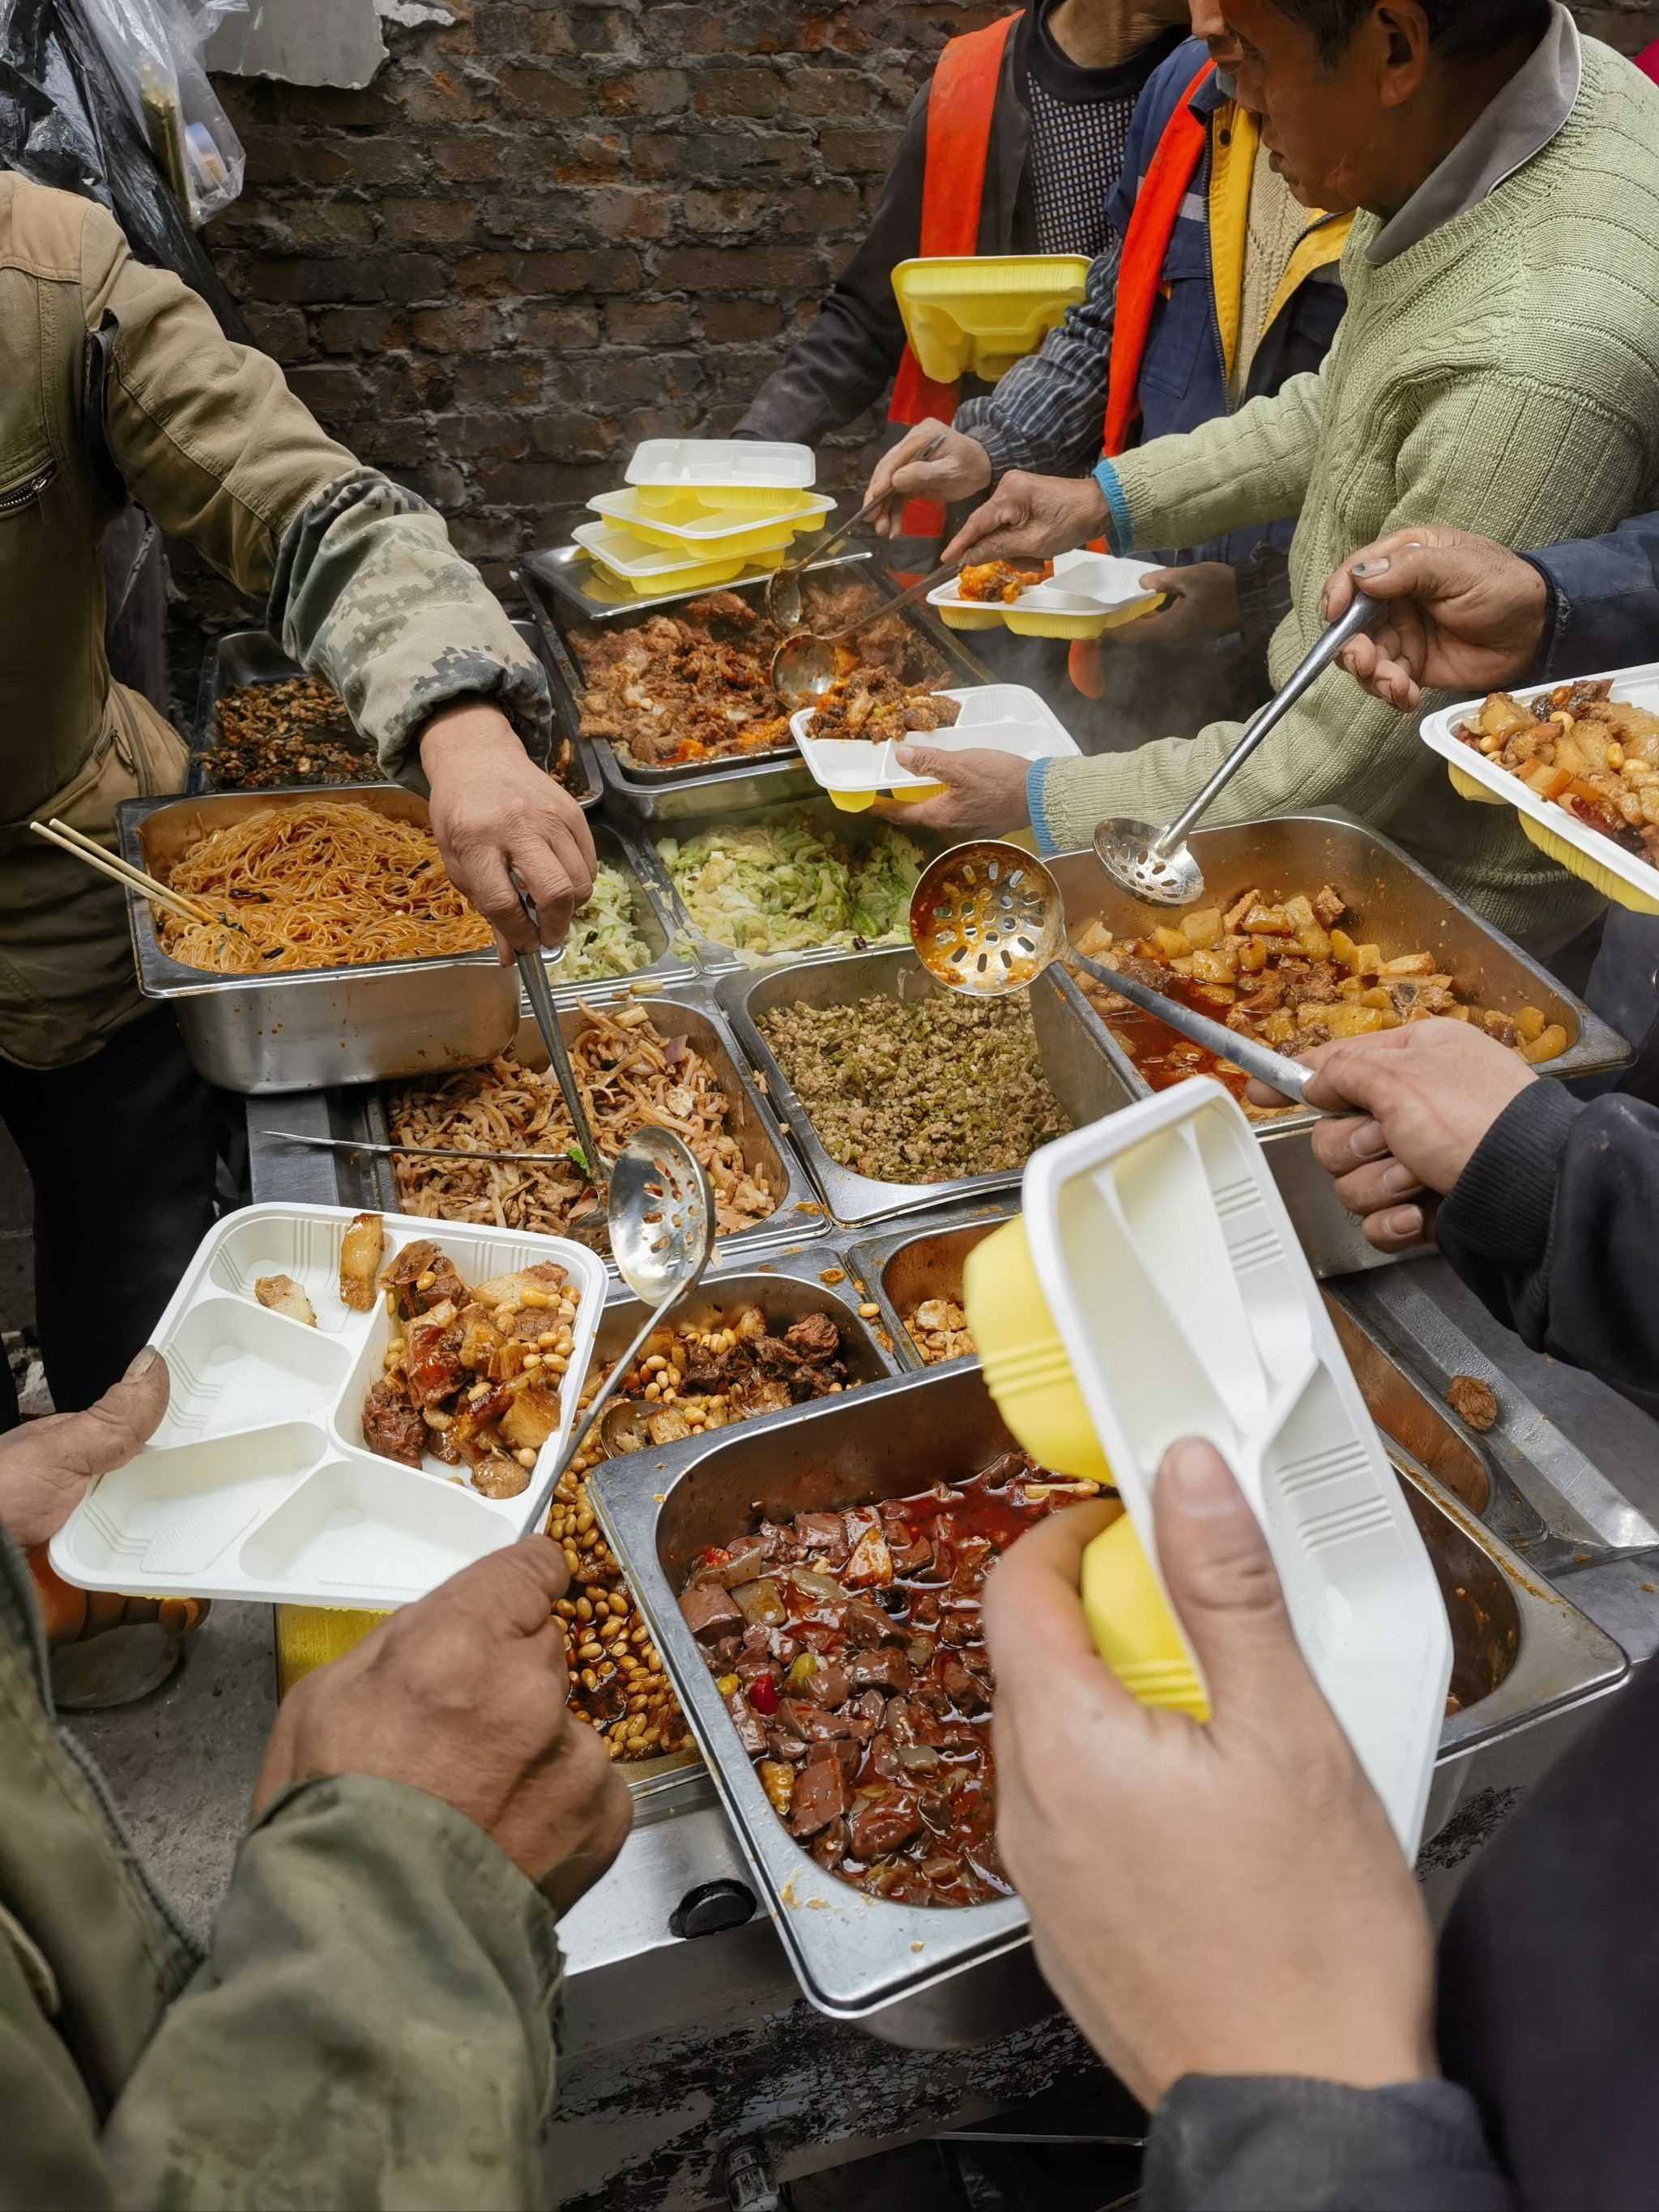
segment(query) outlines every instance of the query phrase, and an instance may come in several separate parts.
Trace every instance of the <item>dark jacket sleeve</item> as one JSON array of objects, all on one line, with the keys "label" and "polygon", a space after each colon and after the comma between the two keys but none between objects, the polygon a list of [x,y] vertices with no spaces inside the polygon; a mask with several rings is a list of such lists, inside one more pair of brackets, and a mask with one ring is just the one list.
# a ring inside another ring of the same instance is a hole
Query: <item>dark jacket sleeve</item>
[{"label": "dark jacket sleeve", "polygon": [[1630,518],[1609,535],[1593,540],[1564,543],[1527,556],[1546,579],[1548,603],[1543,638],[1534,674],[1537,679],[1582,675],[1659,658],[1659,513]]},{"label": "dark jacket sleeve", "polygon": [[1515,2198],[1488,2150],[1473,2100],[1448,2081],[1427,2081],[1364,2091],[1309,2078],[1188,2076],[1176,2082],[1157,2108],[1148,2141],[1140,2199],[1144,2212],[1509,2212]]},{"label": "dark jacket sleeve", "polygon": [[894,266],[919,254],[928,89],[924,87],[911,107],[899,153],[884,185],[868,232],[782,365],[766,380],[732,434],[740,438],[817,444],[823,436],[851,422],[881,395],[899,366],[906,338],[890,280]]},{"label": "dark jacket sleeve", "polygon": [[1493,1314],[1530,1346],[1590,1372],[1650,1414],[1659,1415],[1659,1312],[1650,1294],[1656,1249],[1659,1249],[1659,1109],[1618,1093],[1587,1103],[1572,1099],[1559,1083],[1546,1079],[1529,1085],[1497,1120],[1440,1209],[1437,1235],[1443,1255]]}]

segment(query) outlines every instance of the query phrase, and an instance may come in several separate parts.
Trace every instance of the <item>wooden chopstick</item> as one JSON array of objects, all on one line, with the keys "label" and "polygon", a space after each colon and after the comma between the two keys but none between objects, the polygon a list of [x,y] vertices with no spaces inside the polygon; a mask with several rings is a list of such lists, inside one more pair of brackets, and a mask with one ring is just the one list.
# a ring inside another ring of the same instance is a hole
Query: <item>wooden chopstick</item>
[{"label": "wooden chopstick", "polygon": [[[180,895],[56,819],[49,825],[34,819],[28,825],[34,833],[126,887],[176,911],[196,924],[211,926],[225,920],[201,903]],[[234,923],[224,923],[230,927],[240,927]]]}]

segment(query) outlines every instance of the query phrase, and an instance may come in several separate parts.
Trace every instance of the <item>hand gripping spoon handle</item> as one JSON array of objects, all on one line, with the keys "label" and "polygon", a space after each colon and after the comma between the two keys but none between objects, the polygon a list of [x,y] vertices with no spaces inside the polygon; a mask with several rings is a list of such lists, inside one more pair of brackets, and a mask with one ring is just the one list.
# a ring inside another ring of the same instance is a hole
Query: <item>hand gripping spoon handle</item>
[{"label": "hand gripping spoon handle", "polygon": [[1094,834],[1095,854],[1114,880],[1144,903],[1165,906],[1189,906],[1204,894],[1203,877],[1185,842],[1188,834],[1243,766],[1352,639],[1371,625],[1382,614],[1383,604],[1357,590],[1348,611],[1327,630],[1273,700],[1249,724],[1240,741],[1180,816],[1160,833],[1127,819],[1103,822]]},{"label": "hand gripping spoon handle", "polygon": [[[602,1163],[562,1031],[544,965],[544,959],[562,960],[564,947],[545,953],[538,943],[534,950],[515,955],[515,963],[536,1024],[572,1122],[573,1132],[589,1182],[598,1185],[601,1181]],[[526,890],[514,879],[514,889],[526,917],[539,940],[540,927],[533,903]],[[597,1204],[570,1220],[572,1228],[595,1227],[605,1216]]]}]

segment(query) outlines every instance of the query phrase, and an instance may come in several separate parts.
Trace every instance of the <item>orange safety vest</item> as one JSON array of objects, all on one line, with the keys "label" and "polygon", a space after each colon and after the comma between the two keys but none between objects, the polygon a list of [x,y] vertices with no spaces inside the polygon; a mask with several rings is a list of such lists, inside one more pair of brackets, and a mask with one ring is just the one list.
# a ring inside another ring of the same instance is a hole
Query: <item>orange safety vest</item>
[{"label": "orange safety vest", "polygon": [[[1213,64],[1207,60],[1182,94],[1162,136],[1137,195],[1120,259],[1103,443],[1105,456],[1114,459],[1126,450],[1131,429],[1139,415],[1139,379],[1154,308],[1162,289],[1162,270],[1181,209],[1204,152],[1207,126],[1191,112],[1191,103],[1211,76]],[[1068,657],[1068,672],[1074,689],[1093,699],[1103,695],[1100,641],[1074,641]],[[1098,540],[1092,550],[1106,550],[1104,540]]]},{"label": "orange safety vest", "polygon": [[[995,105],[1006,45],[1019,15],[1013,15],[948,42],[934,70],[929,92],[919,246],[922,258],[971,257],[977,250],[985,173]],[[896,378],[889,413],[890,421],[910,426],[933,416],[949,422],[957,404],[959,385],[942,385],[925,377],[908,343]],[[907,538],[938,538],[945,526],[945,508],[937,501],[915,500],[908,502],[901,528]]]}]

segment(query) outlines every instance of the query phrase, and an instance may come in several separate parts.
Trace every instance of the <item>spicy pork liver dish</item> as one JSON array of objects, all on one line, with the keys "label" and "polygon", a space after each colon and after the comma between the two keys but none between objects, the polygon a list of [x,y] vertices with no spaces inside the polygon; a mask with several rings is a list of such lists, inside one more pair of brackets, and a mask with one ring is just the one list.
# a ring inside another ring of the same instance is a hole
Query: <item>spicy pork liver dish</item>
[{"label": "spicy pork liver dish", "polygon": [[980,1622],[984,1578],[998,1555],[1048,1513],[1096,1487],[1055,1481],[1016,1450],[962,1483],[842,1512],[805,1511],[700,1555],[679,1601],[773,1808],[821,1865],[866,1892],[912,1905],[972,1905],[1012,1893],[994,1844],[994,1797],[989,1723],[994,1683]]}]

